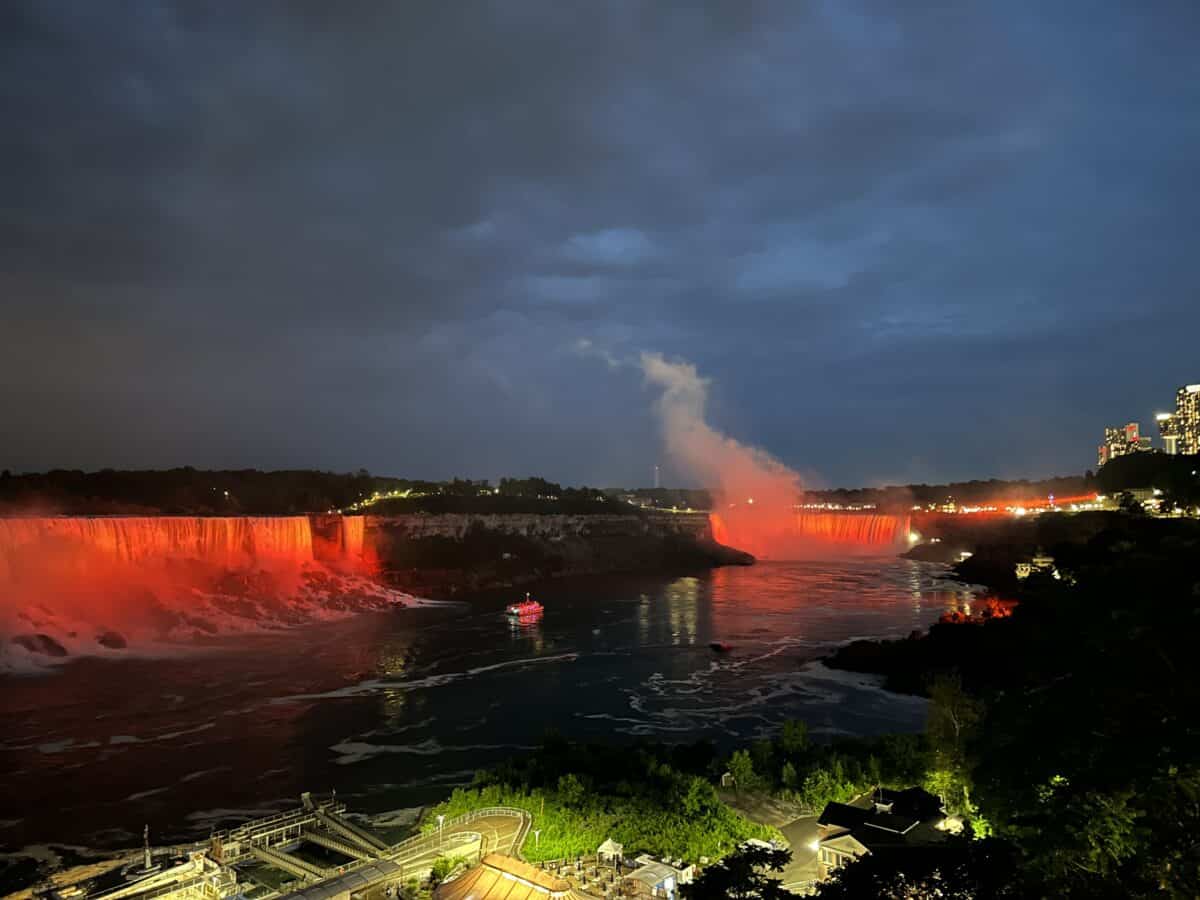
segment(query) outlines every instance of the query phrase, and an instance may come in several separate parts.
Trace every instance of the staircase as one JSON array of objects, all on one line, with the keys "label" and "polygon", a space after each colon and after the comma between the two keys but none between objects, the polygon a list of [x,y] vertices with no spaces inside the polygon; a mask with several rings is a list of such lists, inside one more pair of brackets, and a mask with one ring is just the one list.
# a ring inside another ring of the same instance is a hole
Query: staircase
[{"label": "staircase", "polygon": [[250,846],[250,853],[257,859],[307,881],[318,881],[324,879],[328,874],[325,870],[285,852],[263,846]]},{"label": "staircase", "polygon": [[321,810],[315,810],[315,816],[326,828],[341,835],[348,840],[358,845],[373,856],[378,856],[389,849],[388,845],[376,836],[334,813]]},{"label": "staircase", "polygon": [[354,859],[367,860],[378,858],[378,853],[368,851],[358,844],[340,839],[322,830],[310,828],[306,828],[303,834],[304,839],[318,845],[337,852]]}]

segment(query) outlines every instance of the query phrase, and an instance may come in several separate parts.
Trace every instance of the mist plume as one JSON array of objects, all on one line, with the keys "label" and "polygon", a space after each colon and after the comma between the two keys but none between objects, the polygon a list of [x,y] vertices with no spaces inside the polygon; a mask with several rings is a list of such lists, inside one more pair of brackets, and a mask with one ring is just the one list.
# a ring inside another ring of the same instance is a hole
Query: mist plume
[{"label": "mist plume", "polygon": [[709,381],[698,374],[695,366],[685,361],[669,361],[657,353],[643,353],[639,362],[647,382],[662,391],[657,403],[667,454],[677,468],[713,492],[713,512],[709,515],[715,540],[765,558],[792,559],[817,556],[886,553],[901,545],[909,530],[908,516],[801,510],[796,509],[804,493],[800,476],[765,450],[744,444],[712,427],[705,418]]},{"label": "mist plume", "polygon": [[803,492],[800,476],[766,451],[744,444],[714,428],[705,420],[709,381],[698,374],[694,365],[684,361],[669,361],[658,353],[642,353],[640,363],[647,382],[662,391],[657,403],[667,455],[680,470],[714,492],[714,532],[755,555],[786,555],[785,543],[795,544],[794,525],[795,506]]}]

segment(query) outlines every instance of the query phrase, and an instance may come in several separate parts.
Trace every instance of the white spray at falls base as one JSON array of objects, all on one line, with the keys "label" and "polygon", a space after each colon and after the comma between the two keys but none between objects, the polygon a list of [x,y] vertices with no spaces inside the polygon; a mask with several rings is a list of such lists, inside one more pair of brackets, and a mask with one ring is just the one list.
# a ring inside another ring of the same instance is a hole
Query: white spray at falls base
[{"label": "white spray at falls base", "polygon": [[308,516],[220,517],[178,516],[148,517],[0,517],[0,668],[12,670],[65,660],[78,655],[122,655],[223,634],[281,628],[405,603],[410,598],[375,581],[363,559],[363,517],[342,517],[334,538],[316,538]]}]

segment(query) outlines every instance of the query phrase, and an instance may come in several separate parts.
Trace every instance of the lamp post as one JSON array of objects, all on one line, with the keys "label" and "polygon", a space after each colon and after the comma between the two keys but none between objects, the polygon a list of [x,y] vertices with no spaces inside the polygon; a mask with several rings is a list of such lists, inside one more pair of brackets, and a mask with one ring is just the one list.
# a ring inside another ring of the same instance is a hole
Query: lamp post
[{"label": "lamp post", "polygon": [[537,829],[532,832],[535,838],[535,849],[538,849],[540,845],[540,833],[541,829]]},{"label": "lamp post", "polygon": [[437,817],[439,834],[439,847],[444,842],[443,833],[443,828],[445,817],[444,815],[438,815]]}]

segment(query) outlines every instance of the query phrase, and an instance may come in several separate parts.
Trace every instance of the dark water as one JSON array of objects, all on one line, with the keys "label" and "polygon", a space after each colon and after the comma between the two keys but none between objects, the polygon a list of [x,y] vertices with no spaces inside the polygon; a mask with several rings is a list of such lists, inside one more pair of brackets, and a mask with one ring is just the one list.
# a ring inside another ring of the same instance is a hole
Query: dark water
[{"label": "dark water", "polygon": [[[513,595],[487,595],[466,603],[367,615],[339,623],[232,640],[220,648],[181,657],[120,661],[80,660],[48,677],[0,680],[0,773],[0,844],[9,850],[44,842],[102,847],[138,844],[142,822],[150,822],[158,841],[204,837],[214,827],[296,802],[300,791],[336,789],[354,808],[373,812],[435,801],[475,771],[536,743],[547,727],[583,739],[691,741],[705,736],[722,744],[767,732],[785,718],[804,717],[816,735],[916,730],[923,726],[923,702],[885,694],[863,679],[807,665],[830,647],[854,638],[902,635],[973,599],[970,590],[945,578],[941,567],[896,559],[813,563],[766,563],[685,578],[612,577],[547,583],[534,592],[548,609],[541,625],[513,627],[499,613]],[[717,638],[735,645],[729,654],[716,655],[707,645]]]}]

